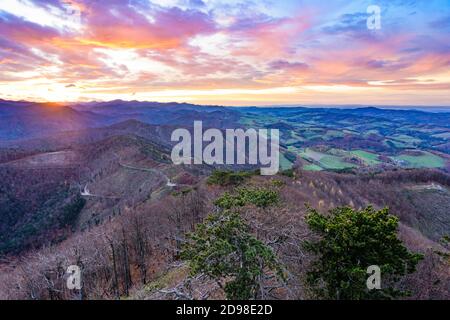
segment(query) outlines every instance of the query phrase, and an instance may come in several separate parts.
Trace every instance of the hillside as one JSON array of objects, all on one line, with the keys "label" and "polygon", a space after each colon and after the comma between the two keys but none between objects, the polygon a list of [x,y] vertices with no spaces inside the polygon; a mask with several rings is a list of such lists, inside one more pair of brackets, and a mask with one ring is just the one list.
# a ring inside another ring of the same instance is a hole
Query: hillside
[{"label": "hillside", "polygon": [[[122,201],[111,199],[89,199],[79,221],[79,231],[53,248],[51,252],[46,250],[27,253],[27,262],[12,262],[12,266],[20,266],[25,270],[34,268],[33,282],[34,294],[39,294],[40,299],[48,299],[49,290],[59,298],[76,298],[56,281],[52,289],[38,280],[40,274],[56,263],[66,264],[81,260],[86,272],[84,295],[88,299],[127,297],[138,299],[165,299],[180,298],[179,292],[199,298],[223,298],[223,291],[206,278],[189,279],[186,266],[177,255],[179,241],[183,242],[185,232],[192,230],[213,207],[213,200],[226,191],[232,191],[234,187],[223,187],[206,184],[206,179],[185,181],[179,192],[165,192],[159,188],[149,196],[149,191],[144,185],[139,193],[137,178],[125,172],[115,171],[106,177],[95,178],[90,193],[100,192],[99,186],[107,184],[111,186],[102,197],[120,196],[126,186],[113,185],[124,177],[131,182],[128,189],[136,195],[111,215],[101,213],[110,201]],[[409,249],[425,253],[425,260],[420,263],[417,271],[399,284],[412,291],[414,299],[448,299],[450,280],[448,255],[449,249],[441,240],[448,232],[450,225],[445,209],[441,211],[424,211],[425,204],[421,194],[425,190],[433,199],[435,207],[448,208],[450,201],[450,177],[437,171],[391,171],[376,175],[361,175],[297,171],[294,178],[282,176],[270,177],[255,176],[246,181],[243,186],[269,188],[277,191],[281,198],[280,204],[268,209],[245,207],[242,213],[260,239],[269,242],[291,275],[282,289],[274,291],[272,297],[278,299],[306,299],[310,295],[303,282],[311,257],[301,246],[301,242],[312,237],[305,224],[306,203],[323,212],[336,206],[351,206],[357,208],[372,204],[379,208],[389,206],[392,212],[400,218],[399,235]],[[5,285],[10,286],[21,278],[19,269],[4,273]],[[28,297],[29,292],[20,290],[8,294],[12,296]],[[112,252],[117,255],[119,269],[112,270]],[[96,212],[98,221],[90,220],[89,212]],[[110,276],[117,272],[118,283],[113,283]],[[44,254],[45,260],[37,259]],[[147,197],[140,197],[144,191]]]},{"label": "hillside", "polygon": [[448,140],[450,132],[450,112],[427,112],[415,110],[398,110],[370,107],[349,109],[341,108],[310,108],[300,107],[278,108],[237,108],[171,103],[161,103],[118,100],[114,101],[69,105],[50,105],[5,101],[0,103],[0,120],[4,124],[0,130],[0,146],[12,148],[21,148],[28,145],[32,148],[40,147],[45,148],[93,141],[114,135],[131,133],[166,145],[170,145],[170,133],[177,128],[192,128],[194,121],[202,121],[204,128],[216,128],[220,129],[233,128],[267,128],[280,130],[282,151],[283,155],[280,161],[283,169],[287,169],[296,164],[301,164],[305,170],[349,170],[353,168],[362,168],[366,170],[382,170],[396,167],[403,168],[448,168],[450,161]]},{"label": "hillside", "polygon": [[[0,258],[0,298],[51,299],[133,299],[224,298],[224,291],[206,276],[190,277],[187,263],[179,256],[187,233],[195,230],[208,214],[218,210],[215,200],[227,192],[233,194],[241,187],[269,189],[279,195],[280,201],[274,206],[262,209],[249,205],[239,210],[256,238],[268,244],[290,275],[282,287],[272,290],[266,298],[287,299],[308,299],[313,297],[304,281],[313,256],[302,248],[303,242],[314,238],[305,222],[306,204],[324,213],[336,207],[348,206],[358,210],[370,205],[379,209],[387,206],[399,220],[399,237],[409,249],[425,254],[416,272],[404,278],[398,285],[412,292],[412,299],[447,299],[450,286],[448,253],[450,193],[449,156],[444,146],[448,143],[448,114],[385,110],[374,108],[336,110],[300,108],[270,109],[207,107],[184,104],[161,104],[118,101],[69,106],[48,106],[18,102],[13,103],[1,101],[0,108],[28,129],[15,132],[9,124],[0,134]],[[253,166],[234,166],[226,168],[235,171],[227,183],[211,184],[209,178],[217,167],[205,165],[175,166],[170,159],[171,145],[170,136],[174,129],[184,127],[191,130],[194,120],[205,120],[204,127],[279,128],[282,136],[281,169],[289,169],[273,177],[260,177]],[[64,284],[64,267],[73,264],[82,264],[85,277],[83,291],[68,291]]]},{"label": "hillside", "polygon": [[108,117],[101,117],[90,112],[81,112],[64,105],[54,104],[15,102],[0,100],[0,139],[6,141],[29,138],[47,136],[57,132],[83,129],[98,126],[109,122]]},{"label": "hillside", "polygon": [[[168,151],[158,144],[134,135],[117,135],[90,143],[68,146],[63,149],[54,148],[51,152],[32,151],[30,155],[18,156],[0,163],[0,194],[2,195],[1,222],[2,233],[0,250],[1,254],[10,253],[17,253],[24,249],[37,248],[43,245],[59,241],[69,235],[71,231],[99,222],[135,202],[151,197],[154,191],[163,191],[159,188],[168,184],[165,171],[170,169]],[[83,189],[88,186],[92,196],[82,196]],[[129,164],[144,169],[135,171],[125,166]],[[70,206],[77,204],[73,213]],[[65,215],[72,215],[67,222]],[[167,174],[172,175],[176,174],[176,170]]]}]

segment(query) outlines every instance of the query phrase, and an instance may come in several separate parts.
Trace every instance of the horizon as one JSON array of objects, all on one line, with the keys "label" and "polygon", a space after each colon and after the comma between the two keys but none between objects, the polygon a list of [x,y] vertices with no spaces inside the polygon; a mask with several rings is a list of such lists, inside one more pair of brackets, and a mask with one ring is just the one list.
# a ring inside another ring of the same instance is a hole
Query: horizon
[{"label": "horizon", "polygon": [[[386,1],[361,1],[354,3],[339,0],[325,5],[310,0],[255,3],[245,0],[223,1],[219,0],[191,1],[180,0],[152,2],[147,0],[115,1],[99,3],[86,0],[2,0],[0,6],[0,99],[43,102],[81,103],[96,100],[136,100],[230,106],[346,105],[441,107],[450,107],[450,49],[447,35],[450,28],[450,8],[445,0],[396,2]],[[373,28],[369,24],[375,13],[380,23]],[[372,5],[379,7],[379,14],[370,10]]]},{"label": "horizon", "polygon": [[128,103],[147,103],[170,104],[185,104],[202,107],[212,107],[235,108],[262,108],[260,109],[268,108],[308,108],[315,109],[313,108],[324,109],[362,109],[373,108],[383,110],[391,110],[418,111],[431,112],[446,111],[450,112],[450,105],[447,106],[443,105],[387,105],[365,104],[336,104],[332,105],[324,104],[300,104],[302,103],[285,105],[276,104],[260,105],[235,105],[213,104],[209,104],[193,103],[185,101],[167,101],[135,100],[124,100],[120,99],[108,100],[74,101],[46,101],[16,100],[11,100],[0,98],[0,102],[3,101],[15,103],[24,103],[46,104],[46,103],[53,104],[60,104],[66,106],[89,104],[97,104],[117,102]]}]

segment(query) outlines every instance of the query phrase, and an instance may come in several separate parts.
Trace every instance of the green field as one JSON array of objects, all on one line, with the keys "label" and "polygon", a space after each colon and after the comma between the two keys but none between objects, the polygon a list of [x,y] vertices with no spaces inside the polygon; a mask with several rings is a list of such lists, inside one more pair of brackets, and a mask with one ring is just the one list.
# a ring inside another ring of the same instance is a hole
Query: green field
[{"label": "green field", "polygon": [[281,152],[280,154],[279,161],[280,170],[284,170],[291,169],[293,165],[293,163],[286,158]]},{"label": "green field", "polygon": [[395,135],[389,136],[389,137],[396,147],[403,148],[413,148],[418,145],[423,141],[421,140],[408,135],[402,134],[397,134]]},{"label": "green field", "polygon": [[294,131],[291,131],[290,134],[290,138],[285,140],[284,142],[288,145],[297,143],[303,141],[305,141],[306,140]]},{"label": "green field", "polygon": [[438,156],[429,152],[422,152],[422,155],[407,155],[405,154],[397,156],[391,157],[393,160],[401,161],[403,166],[411,168],[439,168],[445,166],[445,160]]},{"label": "green field", "polygon": [[445,133],[441,133],[433,135],[435,137],[443,139],[450,139],[450,132],[443,132]]},{"label": "green field", "polygon": [[400,149],[406,149],[410,146],[406,143],[395,140],[387,139],[384,142],[385,145],[388,146],[392,145],[394,147]]},{"label": "green field", "polygon": [[302,170],[313,171],[320,171],[324,169],[319,166],[314,164],[310,164],[303,166]]},{"label": "green field", "polygon": [[364,138],[365,137],[369,136],[373,134],[377,135],[381,135],[380,134],[379,130],[373,129],[366,131],[363,133]]},{"label": "green field", "polygon": [[359,158],[364,161],[367,165],[371,166],[372,165],[376,165],[381,163],[382,162],[378,160],[378,155],[373,153],[367,152],[363,150],[354,150],[349,152],[350,154]]},{"label": "green field", "polygon": [[334,170],[338,170],[356,167],[355,165],[344,161],[344,160],[337,156],[312,150],[313,149],[307,148],[301,151],[300,151],[299,155],[303,158],[307,160],[316,162],[318,166],[324,169]]},{"label": "green field", "polygon": [[323,139],[329,141],[327,140],[331,140],[335,138],[344,137],[345,134],[341,131],[335,130],[328,130],[324,136],[323,134]]},{"label": "green field", "polygon": [[[253,128],[262,128],[272,125],[280,125],[281,145],[305,160],[304,170],[339,170],[360,167],[368,167],[397,166],[407,168],[440,168],[445,167],[446,159],[425,150],[434,150],[447,154],[445,140],[450,138],[448,127],[444,125],[422,124],[411,123],[408,115],[398,114],[403,121],[401,125],[384,117],[374,117],[369,121],[361,121],[360,117],[354,114],[350,114],[344,118],[338,115],[335,111],[331,112],[306,108],[299,110],[271,110],[245,112],[241,118],[240,123]],[[280,156],[280,169],[286,169],[292,167],[292,158]],[[422,151],[422,154],[410,152],[412,150]],[[363,139],[368,139],[367,144],[364,143]]]}]

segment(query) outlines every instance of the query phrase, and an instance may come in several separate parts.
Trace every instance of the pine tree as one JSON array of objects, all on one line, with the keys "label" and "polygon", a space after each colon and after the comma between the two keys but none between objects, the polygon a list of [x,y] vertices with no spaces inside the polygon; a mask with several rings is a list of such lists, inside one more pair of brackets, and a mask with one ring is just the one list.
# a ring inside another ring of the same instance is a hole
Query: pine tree
[{"label": "pine tree", "polygon": [[[395,288],[395,283],[404,275],[414,272],[418,262],[422,259],[422,255],[410,252],[397,237],[398,218],[389,214],[389,209],[376,210],[371,206],[359,211],[349,207],[342,207],[331,210],[329,215],[323,215],[310,208],[306,220],[309,228],[320,237],[318,241],[304,242],[307,249],[317,255],[317,260],[313,262],[312,268],[308,273],[307,281],[318,296],[327,299],[392,299],[408,294]],[[366,283],[368,277],[367,268],[373,265],[379,266],[381,273],[381,289],[368,290]]]},{"label": "pine tree", "polygon": [[[283,271],[271,248],[260,241],[250,233],[249,227],[238,213],[229,210],[225,210],[208,216],[203,223],[198,225],[195,232],[189,235],[189,240],[182,253],[182,258],[188,260],[192,275],[203,273],[215,280],[224,289],[227,299],[236,300],[257,299],[261,286],[260,279],[267,272],[274,272],[279,278],[283,279]],[[223,281],[227,281],[225,285],[221,285]]]}]

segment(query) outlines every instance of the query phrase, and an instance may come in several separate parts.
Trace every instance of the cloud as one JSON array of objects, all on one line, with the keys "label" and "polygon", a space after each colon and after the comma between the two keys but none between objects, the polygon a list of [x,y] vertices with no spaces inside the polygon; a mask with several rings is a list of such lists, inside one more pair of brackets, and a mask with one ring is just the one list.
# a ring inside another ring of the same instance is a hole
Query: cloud
[{"label": "cloud", "polygon": [[271,69],[278,70],[293,70],[302,71],[308,69],[308,65],[304,63],[298,62],[291,62],[283,60],[278,60],[271,62],[269,65]]},{"label": "cloud", "polygon": [[[367,29],[365,6],[344,1],[331,5],[320,4],[316,1],[288,1],[282,2],[237,0],[233,1],[171,0],[159,1],[137,0],[122,1],[72,0],[7,0],[10,5],[21,2],[19,6],[0,4],[0,93],[18,97],[35,95],[41,99],[49,87],[64,98],[109,97],[131,95],[144,98],[157,89],[172,92],[206,92],[213,89],[217,92],[234,92],[233,100],[240,91],[244,100],[249,98],[243,94],[252,90],[270,92],[271,88],[305,88],[305,95],[324,91],[327,86],[341,94],[344,87],[365,101],[361,88],[389,88],[389,95],[409,99],[403,92],[417,88],[418,92],[443,90],[450,81],[449,68],[448,13],[435,11],[438,1],[429,7],[416,1],[379,1],[382,11],[382,29],[375,32]],[[281,100],[303,98],[302,94],[282,97],[283,90],[274,91]],[[63,23],[73,11],[79,12],[79,20],[71,23]]]},{"label": "cloud", "polygon": [[137,8],[129,6],[123,2],[115,2],[106,4],[97,2],[86,5],[86,33],[82,34],[78,40],[82,43],[89,44],[93,46],[104,47],[132,48],[165,49],[176,48],[182,46],[189,38],[198,34],[209,33],[215,31],[215,24],[209,16],[197,10],[182,10],[175,7],[166,9],[162,8],[150,7],[146,16]]},{"label": "cloud", "polygon": [[450,15],[433,21],[429,24],[431,27],[440,31],[443,30],[449,30],[450,28]]},{"label": "cloud", "polygon": [[32,22],[27,21],[22,18],[16,16],[0,10],[0,24],[1,36],[12,40],[18,43],[24,44],[39,43],[50,40],[55,37],[59,36],[58,31],[52,28],[43,26]]}]

